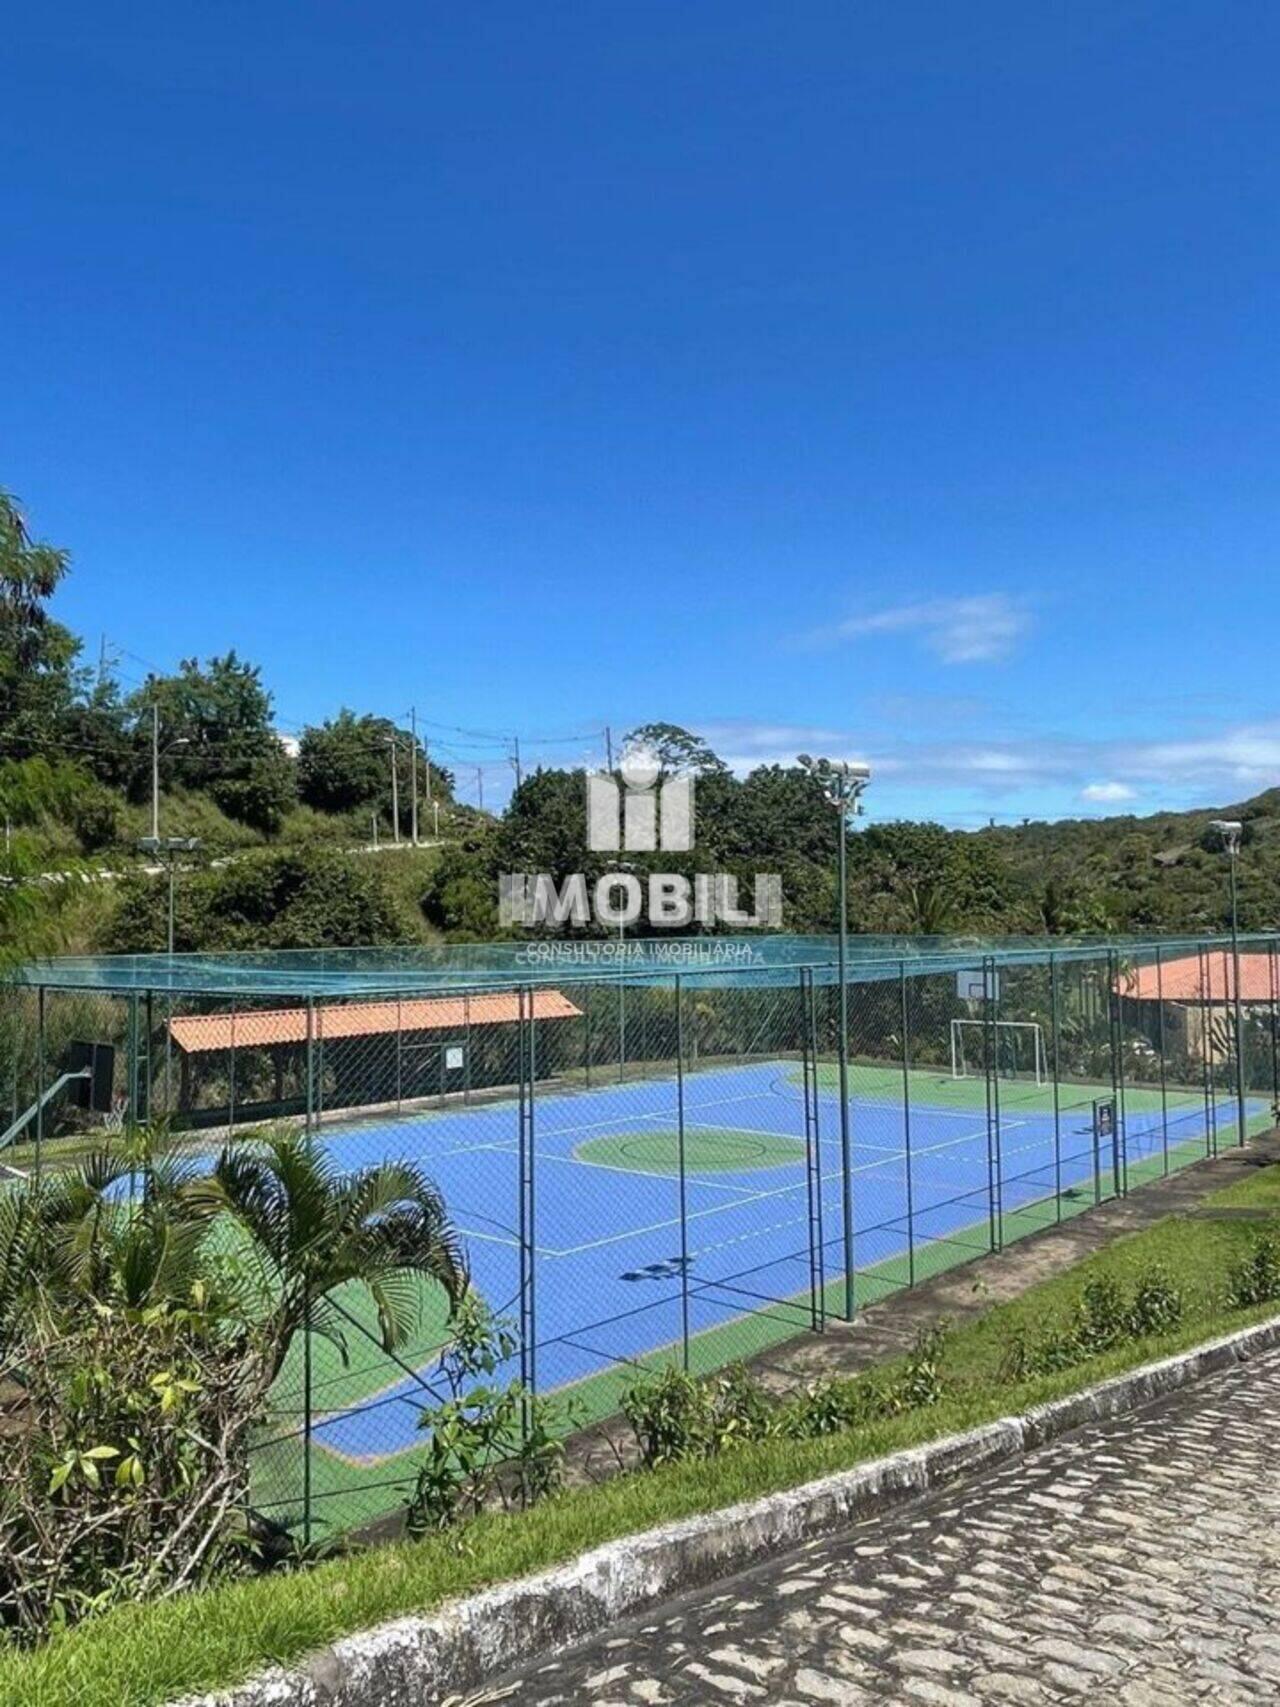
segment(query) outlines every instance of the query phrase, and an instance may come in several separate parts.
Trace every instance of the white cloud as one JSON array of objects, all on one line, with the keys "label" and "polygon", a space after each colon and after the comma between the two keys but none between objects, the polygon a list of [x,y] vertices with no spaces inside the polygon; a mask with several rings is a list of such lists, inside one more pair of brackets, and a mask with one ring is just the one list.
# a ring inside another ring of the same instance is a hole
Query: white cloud
[{"label": "white cloud", "polygon": [[1220,726],[1193,740],[1138,740],[1052,734],[1003,737],[984,732],[971,739],[913,739],[899,728],[868,728],[865,737],[835,727],[725,719],[696,727],[739,776],[768,763],[793,764],[799,751],[869,762],[873,776],[871,810],[887,818],[899,813],[979,819],[996,810],[1004,815],[1071,816],[1081,801],[1103,808],[1141,799],[1146,811],[1199,805],[1223,805],[1280,784],[1280,723]]},{"label": "white cloud", "polygon": [[1118,780],[1086,784],[1080,791],[1081,798],[1087,801],[1097,803],[1111,803],[1127,801],[1135,798],[1136,790]]},{"label": "white cloud", "polygon": [[918,633],[924,645],[945,663],[956,664],[998,661],[1008,657],[1031,624],[1025,605],[1001,593],[924,601],[890,608],[864,616],[849,618],[819,632],[812,638],[828,643],[886,633]]}]

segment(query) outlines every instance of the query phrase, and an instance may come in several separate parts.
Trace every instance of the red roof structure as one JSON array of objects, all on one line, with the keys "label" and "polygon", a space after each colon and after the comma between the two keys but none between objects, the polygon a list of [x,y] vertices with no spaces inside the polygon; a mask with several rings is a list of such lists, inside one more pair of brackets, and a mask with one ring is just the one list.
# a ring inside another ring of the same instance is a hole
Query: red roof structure
[{"label": "red roof structure", "polygon": [[[1234,966],[1230,947],[1225,945],[1202,956],[1190,955],[1155,964],[1145,964],[1120,973],[1116,982],[1117,993],[1128,1000],[1227,1004],[1235,1001]],[[1240,956],[1240,1000],[1245,1005],[1268,1004],[1279,992],[1274,986],[1270,955],[1244,952]]]},{"label": "red roof structure", "polygon": [[[317,1005],[314,1009],[314,1038],[324,1041],[407,1032],[442,1031],[461,1036],[468,1028],[514,1023],[521,1018],[521,998],[516,992],[441,998],[417,998]],[[307,1042],[309,1016],[304,1005],[278,1010],[247,1009],[175,1017],[168,1023],[172,1041],[189,1056],[241,1047],[264,1047]],[[557,990],[537,989],[528,997],[535,1020],[580,1018],[582,1011]]]}]

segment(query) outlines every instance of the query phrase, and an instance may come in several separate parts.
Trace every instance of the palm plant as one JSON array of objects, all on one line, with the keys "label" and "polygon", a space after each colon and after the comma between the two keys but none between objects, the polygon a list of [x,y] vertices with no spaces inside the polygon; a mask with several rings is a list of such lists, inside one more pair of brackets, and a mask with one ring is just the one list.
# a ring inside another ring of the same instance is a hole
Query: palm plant
[{"label": "palm plant", "polygon": [[406,1339],[417,1321],[423,1279],[439,1283],[454,1310],[468,1292],[469,1278],[464,1255],[440,1194],[424,1173],[411,1163],[393,1160],[344,1175],[325,1151],[294,1130],[281,1129],[225,1146],[211,1173],[180,1188],[183,1201],[200,1216],[227,1216],[244,1244],[236,1265],[257,1270],[263,1322],[271,1348],[270,1378],[278,1374],[294,1336],[305,1326],[331,1340],[345,1353],[344,1322],[351,1319],[335,1297],[342,1288],[364,1287],[373,1302],[382,1348],[391,1352]]},{"label": "palm plant", "polygon": [[[196,1198],[185,1195],[186,1174],[175,1162],[149,1156],[140,1176],[137,1143],[120,1151],[103,1148],[89,1153],[76,1169],[10,1188],[0,1196],[0,1347],[21,1332],[24,1316],[37,1306],[49,1308],[91,1301],[134,1309],[186,1297],[201,1270],[201,1248],[208,1228],[209,1210]],[[141,1191],[132,1190],[141,1176]]]},{"label": "palm plant", "polygon": [[238,1318],[267,1349],[262,1388],[278,1375],[294,1336],[305,1326],[345,1348],[343,1325],[349,1317],[335,1295],[344,1288],[365,1288],[373,1302],[382,1349],[392,1351],[412,1332],[421,1305],[423,1279],[441,1284],[453,1310],[470,1284],[465,1259],[439,1192],[421,1170],[408,1162],[389,1162],[346,1174],[296,1130],[282,1128],[226,1145],[209,1173],[152,1149],[148,1134],[133,1134],[123,1150],[94,1151],[74,1170],[0,1193],[0,1347],[20,1333],[23,1315],[34,1306],[96,1302],[134,1309],[186,1301],[196,1280],[212,1278],[231,1318]]}]

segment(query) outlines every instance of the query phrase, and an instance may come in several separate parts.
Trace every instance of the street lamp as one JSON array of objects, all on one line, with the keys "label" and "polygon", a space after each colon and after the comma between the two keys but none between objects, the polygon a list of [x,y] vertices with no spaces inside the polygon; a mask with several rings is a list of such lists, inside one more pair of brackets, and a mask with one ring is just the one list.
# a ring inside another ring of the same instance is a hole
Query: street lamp
[{"label": "street lamp", "polygon": [[1246,1130],[1243,1052],[1244,1045],[1238,924],[1237,862],[1243,839],[1243,824],[1234,820],[1213,820],[1209,826],[1217,834],[1228,857],[1229,875],[1234,1003],[1235,1050],[1238,1133],[1238,1144],[1245,1143]]},{"label": "street lamp", "polygon": [[153,835],[141,838],[138,844],[140,851],[155,856],[163,856],[168,866],[168,894],[167,951],[170,956],[174,954],[175,916],[175,875],[178,855],[182,853],[194,853],[202,846],[198,837],[174,837],[162,838]]},{"label": "street lamp", "polygon": [[853,1321],[855,1307],[853,1251],[854,1234],[848,1077],[847,902],[847,835],[849,819],[861,813],[861,798],[871,778],[870,767],[865,763],[799,756],[799,764],[817,781],[826,800],[838,813],[837,881],[839,894],[838,925],[839,1038],[838,1058],[842,1184],[842,1214],[845,1257],[845,1320]]}]

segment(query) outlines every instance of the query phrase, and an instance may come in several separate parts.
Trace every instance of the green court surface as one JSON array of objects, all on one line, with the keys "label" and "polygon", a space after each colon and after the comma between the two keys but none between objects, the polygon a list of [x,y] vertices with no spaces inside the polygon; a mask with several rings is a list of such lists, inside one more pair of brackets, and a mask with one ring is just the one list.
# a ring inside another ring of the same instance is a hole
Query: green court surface
[{"label": "green court surface", "polygon": [[[784,1134],[687,1124],[683,1144],[683,1161],[686,1174],[747,1171],[797,1165],[805,1160],[805,1147],[801,1139]],[[576,1161],[633,1172],[679,1176],[682,1155],[680,1135],[675,1129],[658,1129],[598,1136],[577,1146],[573,1153]]]},{"label": "green court surface", "polygon": [[[343,1289],[335,1300],[348,1315],[346,1352],[316,1335],[295,1344],[273,1395],[273,1417],[255,1458],[254,1497],[277,1516],[297,1514],[309,1492],[316,1534],[333,1533],[372,1521],[401,1505],[411,1490],[421,1449],[411,1438],[413,1410],[431,1402],[429,1383],[448,1330],[441,1293],[424,1285],[420,1320],[410,1340],[390,1359],[376,1343],[372,1306],[358,1289]],[[874,1245],[854,1238],[858,1307],[1077,1213],[1114,1190],[1109,1168],[1096,1181],[1089,1175],[1060,1194],[1008,1205],[995,1228],[986,1212],[878,1262]],[[687,1351],[689,1369],[703,1374],[766,1351],[811,1327],[814,1301],[807,1292],[745,1306],[736,1318],[690,1334]],[[784,1133],[690,1124],[685,1129],[685,1166],[689,1176],[797,1166],[805,1158],[803,1141]],[[1169,1153],[1131,1158],[1125,1176],[1129,1189],[1204,1156],[1210,1145],[1202,1129],[1203,1097],[1200,1086],[1128,1087],[1125,1100],[1130,1113],[1169,1111]],[[558,1388],[565,1428],[589,1424],[616,1412],[622,1392],[641,1371],[681,1359],[679,1341],[653,1346]],[[572,1150],[573,1160],[633,1175],[679,1176],[679,1137],[671,1126],[644,1131],[625,1130],[587,1139]],[[386,1431],[386,1448],[349,1455],[316,1438],[305,1465],[303,1392],[308,1361],[312,1389],[311,1422],[388,1403],[409,1423]],[[987,1106],[984,1080],[954,1079],[937,1067],[911,1069],[906,1088],[913,1105],[980,1112]],[[859,1104],[899,1104],[905,1092],[902,1069],[855,1061],[849,1071],[855,1130]],[[1016,1079],[1000,1083],[1002,1109],[1052,1116],[1055,1087]],[[821,1304],[832,1319],[844,1311],[842,1248],[838,1236],[828,1239]],[[1058,1108],[1064,1112],[1113,1095],[1110,1084],[1083,1080],[1058,1085]],[[779,1064],[772,1083],[799,1086],[800,1068]],[[828,1094],[839,1083],[835,1064],[821,1063],[819,1081]],[[514,1315],[516,1301],[495,1295],[488,1300],[499,1314]],[[1174,1121],[1196,1117],[1196,1137],[1175,1135]],[[540,1266],[544,1282],[554,1288],[558,1271],[550,1258]],[[1235,1134],[1221,1123],[1216,1142],[1223,1148]],[[1260,1112],[1249,1120],[1250,1129],[1266,1127],[1270,1117]]]},{"label": "green court surface", "polygon": [[[907,1087],[913,1105],[983,1111],[987,1101],[987,1086],[984,1076],[954,1078],[944,1066],[912,1067],[905,1076],[901,1064],[891,1066],[854,1059],[848,1067],[850,1097],[856,1114],[857,1100],[900,1103]],[[1161,1111],[1165,1097],[1170,1111],[1204,1104],[1203,1086],[1168,1083],[1163,1092],[1158,1084],[1124,1085],[1125,1108],[1132,1113]],[[1000,1078],[999,1094],[1002,1107],[1017,1107],[1028,1112],[1052,1114],[1055,1106],[1055,1087],[1050,1079],[1037,1086],[1033,1078]],[[1110,1082],[1062,1079],[1057,1086],[1058,1105],[1061,1109],[1089,1107],[1094,1100],[1110,1099],[1116,1092]],[[834,1062],[820,1061],[817,1070],[819,1088],[830,1093],[839,1090],[839,1070]],[[799,1087],[802,1071],[798,1064],[788,1077]]]}]

